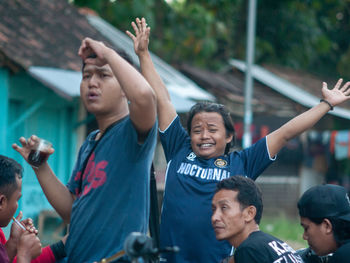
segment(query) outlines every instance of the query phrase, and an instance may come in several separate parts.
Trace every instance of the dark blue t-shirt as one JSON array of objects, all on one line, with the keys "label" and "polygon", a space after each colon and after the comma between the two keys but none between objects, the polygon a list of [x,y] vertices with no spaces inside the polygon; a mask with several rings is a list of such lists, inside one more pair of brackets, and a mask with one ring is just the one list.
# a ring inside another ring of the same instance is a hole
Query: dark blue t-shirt
[{"label": "dark blue t-shirt", "polygon": [[156,141],[157,124],[155,124],[144,143],[139,145],[137,133],[129,117],[127,117],[110,129],[101,140],[90,157],[82,179],[81,172],[83,163],[96,142],[95,139],[97,131],[91,133],[81,147],[73,173],[67,186],[71,192],[77,196],[72,208],[69,235],[66,245],[66,250],[68,257],[68,261],[73,263],[99,261],[103,258],[110,256],[123,249],[124,240],[132,231],[146,233],[148,228],[149,210],[149,182],[150,168]]},{"label": "dark blue t-shirt", "polygon": [[252,146],[242,151],[232,153],[207,160],[197,157],[192,150],[190,143],[190,138],[180,123],[178,115],[171,124],[164,132],[160,132],[160,137],[168,164],[166,174],[166,180],[161,219],[160,233],[161,247],[168,246],[180,246],[180,252],[175,254],[163,254],[163,258],[172,263],[191,263],[195,262],[208,263],[219,262],[230,254],[232,248],[227,241],[217,241],[211,223],[211,201],[218,182],[231,176],[238,175],[247,176],[253,179],[257,178],[273,160],[269,156],[265,137]]}]

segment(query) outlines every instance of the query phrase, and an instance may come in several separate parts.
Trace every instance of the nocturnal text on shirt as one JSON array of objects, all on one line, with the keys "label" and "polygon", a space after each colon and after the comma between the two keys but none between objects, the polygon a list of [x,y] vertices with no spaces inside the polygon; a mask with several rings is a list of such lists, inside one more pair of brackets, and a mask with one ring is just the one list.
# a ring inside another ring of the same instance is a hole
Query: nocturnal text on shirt
[{"label": "nocturnal text on shirt", "polygon": [[222,180],[230,177],[230,172],[224,169],[220,168],[203,168],[196,164],[186,163],[187,162],[182,162],[179,167],[177,171],[178,174],[188,175],[191,176],[207,180],[215,180],[220,181]]}]

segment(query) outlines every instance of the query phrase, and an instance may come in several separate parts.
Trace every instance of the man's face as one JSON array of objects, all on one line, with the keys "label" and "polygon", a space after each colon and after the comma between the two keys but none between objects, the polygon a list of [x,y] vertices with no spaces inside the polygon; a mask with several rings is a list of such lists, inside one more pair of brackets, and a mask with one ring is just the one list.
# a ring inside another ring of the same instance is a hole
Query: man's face
[{"label": "man's face", "polygon": [[109,65],[105,65],[101,67],[96,66],[91,64],[86,64],[84,68],[82,73],[83,77],[81,82],[80,89],[81,97],[86,108],[89,112],[95,115],[103,115],[113,113],[118,107],[125,96],[121,89],[120,85],[118,81],[114,75]]},{"label": "man's face", "polygon": [[201,112],[194,115],[191,124],[191,145],[193,150],[196,155],[202,158],[207,159],[214,158],[223,155],[225,151],[226,144],[230,142],[233,136],[227,136],[226,130],[222,116],[216,112]]},{"label": "man's face", "polygon": [[242,235],[246,225],[245,222],[245,210],[241,210],[241,207],[239,203],[236,199],[238,192],[224,189],[217,192],[214,196],[212,200],[212,225],[214,229],[216,236],[217,240],[228,240],[233,245],[233,241],[239,239],[241,235]]},{"label": "man's face", "polygon": [[335,251],[337,248],[333,235],[333,231],[329,228],[329,224],[324,220],[321,224],[316,224],[307,218],[301,216],[300,220],[301,224],[304,229],[303,239],[307,241],[310,247],[317,255],[322,256],[326,255]]},{"label": "man's face", "polygon": [[0,227],[6,227],[10,222],[16,211],[18,207],[18,201],[21,197],[22,193],[21,191],[22,187],[22,179],[16,176],[17,187],[16,189],[9,198],[6,197],[2,195],[1,197],[0,214],[1,212],[0,219]]}]

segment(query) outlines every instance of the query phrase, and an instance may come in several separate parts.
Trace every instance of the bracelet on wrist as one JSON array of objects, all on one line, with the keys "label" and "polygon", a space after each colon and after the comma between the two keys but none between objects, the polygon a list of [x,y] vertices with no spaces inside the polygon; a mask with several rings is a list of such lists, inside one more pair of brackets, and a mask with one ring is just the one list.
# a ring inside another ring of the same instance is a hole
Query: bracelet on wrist
[{"label": "bracelet on wrist", "polygon": [[334,106],[328,101],[324,99],[321,99],[320,102],[324,102],[324,103],[328,104],[328,107],[329,105],[331,112],[334,108]]}]

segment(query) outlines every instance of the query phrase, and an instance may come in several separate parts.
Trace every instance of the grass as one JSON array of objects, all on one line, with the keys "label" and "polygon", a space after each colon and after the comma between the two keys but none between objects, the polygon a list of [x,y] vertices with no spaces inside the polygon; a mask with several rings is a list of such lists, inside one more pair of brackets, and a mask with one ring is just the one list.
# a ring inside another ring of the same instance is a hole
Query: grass
[{"label": "grass", "polygon": [[303,229],[300,224],[299,218],[287,218],[283,215],[279,215],[278,217],[263,217],[260,224],[260,230],[270,234],[284,241],[290,245],[294,250],[307,247],[307,243],[302,237],[303,233]]}]

